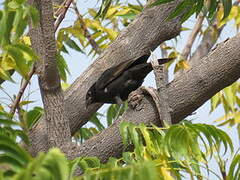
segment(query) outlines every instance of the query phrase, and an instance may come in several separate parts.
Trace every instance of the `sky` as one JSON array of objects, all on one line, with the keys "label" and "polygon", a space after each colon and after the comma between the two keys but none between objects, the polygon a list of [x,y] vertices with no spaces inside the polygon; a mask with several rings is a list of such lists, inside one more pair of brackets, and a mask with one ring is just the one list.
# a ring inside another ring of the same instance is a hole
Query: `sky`
[{"label": "sky", "polygon": [[[71,74],[68,78],[68,83],[72,83],[96,58],[92,59],[85,55],[70,49],[68,49],[71,55],[64,55],[64,57],[67,61]],[[189,116],[187,119],[191,120],[195,123],[201,123],[212,124],[216,125],[217,124],[212,122],[224,114],[223,107],[218,107],[213,113],[209,114],[210,106],[209,100],[197,110],[194,115]],[[42,104],[38,87],[37,77],[35,75],[32,80],[30,86],[27,87],[24,97],[25,100],[32,100],[37,101],[27,106],[29,109],[35,106],[42,106]],[[233,22],[231,22],[223,31],[218,41],[220,42],[226,39],[235,35],[236,33]],[[91,7],[95,7],[97,1],[89,0],[82,0],[77,3],[80,13],[83,14],[87,11],[87,8]],[[18,93],[19,87],[20,85],[17,83],[13,83],[5,82],[2,86],[7,93],[11,96]],[[236,128],[230,128],[225,126],[221,128],[231,136],[233,140],[235,147],[239,147],[238,137],[237,133]],[[180,53],[183,48],[190,32],[191,31],[183,31],[178,38],[178,42],[177,49]],[[60,27],[66,27],[72,24],[76,17],[75,16],[72,9],[70,9],[62,23]],[[150,73],[145,80],[143,84],[145,86],[150,86],[155,87],[155,81],[153,73]],[[191,17],[188,21],[183,24],[183,28],[184,27],[192,28],[196,21],[194,17]],[[5,98],[9,99],[7,95],[0,89],[0,102],[5,101],[9,102]],[[20,77],[16,72],[13,77],[16,81],[16,82],[20,82]],[[173,78],[173,68],[170,68],[169,75],[170,80],[174,79]],[[159,58],[162,56],[159,49],[153,52]],[[196,44],[202,39],[198,38],[194,44],[193,49],[197,48]],[[100,110],[101,112],[105,112],[108,106],[103,106]],[[135,3],[136,5],[136,0],[130,0],[127,2]],[[0,0],[0,3],[4,1]]]}]

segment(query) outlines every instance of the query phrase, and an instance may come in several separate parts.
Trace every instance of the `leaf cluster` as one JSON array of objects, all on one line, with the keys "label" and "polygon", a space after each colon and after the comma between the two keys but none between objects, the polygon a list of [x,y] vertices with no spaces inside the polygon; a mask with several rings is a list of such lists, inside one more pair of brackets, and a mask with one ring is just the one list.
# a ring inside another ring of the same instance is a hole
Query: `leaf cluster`
[{"label": "leaf cluster", "polygon": [[[148,127],[142,124],[136,125],[131,123],[123,122],[120,129],[123,139],[125,145],[133,144],[133,151],[129,152],[124,152],[120,159],[110,158],[107,163],[101,163],[99,159],[95,157],[80,157],[73,160],[67,160],[64,154],[57,149],[52,149],[47,153],[39,153],[37,157],[33,157],[18,145],[15,140],[3,134],[0,134],[0,148],[1,152],[0,159],[0,179],[24,179],[28,180],[35,179],[56,179],[60,180],[83,179],[148,179],[152,180],[161,179],[181,179],[187,175],[200,179],[205,176],[200,172],[204,167],[209,173],[214,173],[208,166],[207,158],[216,153],[220,154],[220,147],[222,146],[224,151],[222,155],[228,150],[233,151],[232,143],[229,137],[225,132],[210,125],[200,124],[192,124],[186,121],[178,125],[174,125],[166,129],[163,129],[153,126]],[[238,169],[239,167],[239,156],[237,153],[233,159],[226,177],[234,179],[240,176]],[[79,170],[81,168],[82,175],[77,176],[73,173]],[[215,176],[220,179],[220,178],[215,172]],[[213,151],[214,148],[218,151]]]}]

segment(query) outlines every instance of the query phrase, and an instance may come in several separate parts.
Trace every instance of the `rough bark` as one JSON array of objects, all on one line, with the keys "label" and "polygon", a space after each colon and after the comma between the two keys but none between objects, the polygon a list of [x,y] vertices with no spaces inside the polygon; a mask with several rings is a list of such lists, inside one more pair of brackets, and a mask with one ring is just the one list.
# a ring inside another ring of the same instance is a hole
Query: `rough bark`
[{"label": "rough bark", "polygon": [[[199,59],[197,64],[180,77],[171,82],[167,88],[169,95],[169,104],[173,111],[171,113],[172,122],[177,123],[193,112],[216,93],[220,90],[236,81],[240,76],[240,50],[239,52],[240,44],[240,34],[235,37],[221,44],[213,51],[209,55],[202,59]],[[135,109],[128,109],[119,119],[115,121],[113,125],[87,141],[80,146],[72,149],[72,157],[87,156],[98,156],[103,162],[107,161],[109,157],[119,157],[124,150],[119,131],[119,124],[123,121],[127,121],[137,123],[147,123],[145,124],[153,123],[160,126],[160,123],[158,113],[153,102],[150,97],[145,97],[139,107]]]},{"label": "rough bark", "polygon": [[87,122],[93,113],[97,111],[101,105],[97,104],[90,106],[90,108],[86,110],[85,107],[85,96],[87,91],[94,82],[98,79],[102,72],[111,67],[121,62],[139,57],[150,51],[155,49],[161,43],[178,35],[180,31],[181,26],[179,17],[169,21],[165,20],[174,9],[179,1],[176,1],[173,3],[166,4],[152,8],[146,8],[127,28],[123,30],[117,38],[110,46],[107,50],[103,52],[97,60],[76,80],[65,94],[65,99],[67,104],[66,109],[70,115],[70,122],[71,132],[73,133]]},{"label": "rough bark", "polygon": [[201,42],[194,53],[193,52],[193,56],[189,59],[190,66],[192,66],[197,63],[198,63],[197,61],[208,54],[211,50],[213,46],[214,46],[222,31],[225,26],[220,27],[222,28],[217,29],[216,25],[211,25],[206,31],[203,36],[203,38]]},{"label": "rough bark", "polygon": [[[38,76],[40,89],[44,106],[45,111],[45,115],[46,131],[44,132],[48,137],[45,143],[46,145],[45,150],[51,147],[57,147],[61,148],[66,142],[70,142],[70,131],[68,119],[66,114],[64,110],[64,101],[63,94],[60,83],[60,79],[57,68],[56,58],[57,48],[56,50],[55,36],[54,23],[52,1],[50,0],[34,0],[35,4],[40,13],[40,24],[36,29],[31,27],[30,34],[33,49],[38,53],[40,59],[36,65],[37,69]],[[30,135],[31,143],[35,140]],[[36,152],[35,146],[32,146],[34,152]]]},{"label": "rough bark", "polygon": [[[170,21],[165,21],[166,17],[177,5],[176,1],[173,3],[149,9],[145,9],[143,13],[139,15],[137,19],[122,32],[116,40],[73,84],[65,94],[65,109],[69,114],[70,126],[72,134],[80,127],[87,122],[91,115],[101,106],[100,104],[91,106],[86,111],[85,106],[85,96],[86,92],[103,71],[112,66],[126,60],[139,57],[147,52],[156,48],[161,43],[166,40],[176,36],[180,31],[180,26],[179,17]],[[218,46],[216,50],[212,52],[206,57],[202,59],[198,59],[197,63],[189,70],[180,77],[177,78],[166,87],[169,94],[169,105],[172,109],[171,116],[173,123],[177,123],[197,109],[199,107],[218,91],[236,81],[240,75],[239,61],[240,53],[238,50],[240,47],[239,41],[240,39],[239,35]],[[102,161],[106,161],[111,156],[120,156],[123,149],[119,132],[119,124],[122,120],[135,122],[138,123],[142,122],[160,125],[158,115],[154,104],[148,96],[140,103],[140,108],[127,110],[122,117],[117,120],[112,126],[84,143],[80,146],[73,146],[67,151],[71,158],[88,155],[93,156],[98,156]],[[46,145],[46,126],[44,121],[45,117],[31,130],[30,135],[33,145],[37,151],[41,151],[45,149]]]},{"label": "rough bark", "polygon": [[[69,114],[69,119],[71,131],[71,135],[75,132],[88,121],[91,116],[102,105],[98,104],[91,106],[86,110],[85,107],[85,96],[87,91],[90,87],[105,70],[121,62],[139,57],[150,51],[155,49],[161,43],[178,35],[180,32],[181,25],[178,17],[167,22],[166,19],[171,12],[175,9],[177,1],[176,2],[150,8],[146,8],[127,28],[122,31],[115,41],[111,44],[107,50],[103,52],[97,60],[80,76],[65,93],[65,109]],[[31,130],[30,135],[31,139],[33,139],[32,144],[38,151],[44,150],[46,145],[46,137],[44,133],[46,131],[45,126],[44,118]]]},{"label": "rough bark", "polygon": [[160,123],[164,126],[168,126],[172,124],[170,112],[171,110],[168,103],[169,96],[168,95],[167,86],[166,88],[167,83],[168,83],[164,72],[165,66],[163,65],[159,65],[158,61],[155,58],[155,62],[154,60],[152,61],[151,62],[154,72],[156,84],[158,95],[158,102],[155,102],[159,113],[160,119],[162,123]]},{"label": "rough bark", "polygon": [[[169,104],[172,109],[171,116],[173,123],[177,123],[193,112],[216,93],[220,90],[236,81],[240,76],[240,53],[238,50],[240,47],[239,40],[240,42],[240,35],[239,35],[225,42],[218,45],[218,47],[203,59],[199,59],[197,64],[196,64],[182,76],[177,78],[168,85],[167,89],[169,93]],[[83,156],[98,156],[102,161],[106,161],[109,157],[113,156],[117,157],[120,156],[123,150],[123,146],[121,142],[121,138],[119,132],[119,123],[122,121],[129,121],[137,123],[153,123],[157,125],[160,125],[157,111],[150,97],[145,97],[140,106],[136,109],[130,109],[126,111],[122,117],[115,121],[113,125],[96,136],[85,142],[79,147],[73,147],[69,153],[71,153],[72,157]]]}]

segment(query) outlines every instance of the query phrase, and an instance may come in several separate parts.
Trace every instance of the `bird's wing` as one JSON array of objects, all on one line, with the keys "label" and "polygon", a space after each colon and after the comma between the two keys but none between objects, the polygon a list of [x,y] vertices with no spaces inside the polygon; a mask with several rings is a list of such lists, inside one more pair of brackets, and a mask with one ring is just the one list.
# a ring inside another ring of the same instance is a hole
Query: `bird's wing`
[{"label": "bird's wing", "polygon": [[125,70],[138,64],[145,63],[147,60],[149,56],[150,55],[145,55],[143,56],[142,56],[136,60],[125,61],[114,67],[110,68],[103,72],[99,79],[96,82],[96,87],[99,89],[103,89],[110,83],[115,79],[121,75]]}]

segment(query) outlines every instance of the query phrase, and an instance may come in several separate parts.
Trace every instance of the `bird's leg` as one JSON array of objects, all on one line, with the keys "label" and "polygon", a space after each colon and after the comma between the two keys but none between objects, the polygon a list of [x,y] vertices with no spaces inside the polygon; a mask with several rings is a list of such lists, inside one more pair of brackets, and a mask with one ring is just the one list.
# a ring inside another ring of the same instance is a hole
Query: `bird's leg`
[{"label": "bird's leg", "polygon": [[143,98],[143,95],[141,91],[141,88],[137,89],[137,90],[130,93],[128,97],[128,102],[130,106],[134,109],[135,108],[139,105]]},{"label": "bird's leg", "polygon": [[113,98],[115,99],[115,100],[118,105],[121,105],[123,102],[119,96],[117,96]]}]

